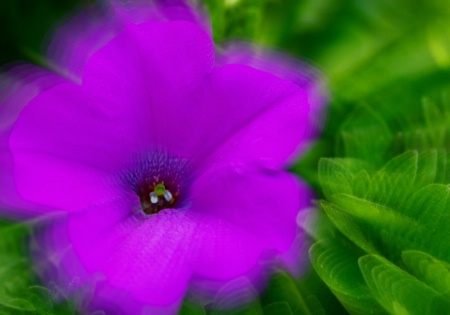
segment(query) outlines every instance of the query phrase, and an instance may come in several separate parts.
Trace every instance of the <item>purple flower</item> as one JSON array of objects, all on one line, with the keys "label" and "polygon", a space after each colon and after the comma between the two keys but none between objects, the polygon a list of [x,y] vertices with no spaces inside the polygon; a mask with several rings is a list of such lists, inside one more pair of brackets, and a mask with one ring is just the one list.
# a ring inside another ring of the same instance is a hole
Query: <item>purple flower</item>
[{"label": "purple flower", "polygon": [[100,307],[131,314],[175,311],[188,288],[202,292],[215,292],[225,283],[244,276],[253,284],[260,283],[270,262],[279,261],[289,268],[298,265],[300,259],[295,254],[299,242],[296,218],[298,212],[308,206],[313,193],[297,177],[283,170],[295,160],[317,133],[323,101],[314,70],[275,53],[262,53],[247,45],[231,45],[215,53],[210,32],[203,16],[183,3],[141,6],[138,2],[127,8],[116,4],[95,19],[87,13],[80,14],[57,33],[48,53],[50,71],[31,66],[19,66],[7,73],[9,85],[1,93],[0,122],[0,186],[0,202],[8,216],[25,217],[56,213],[41,238],[38,257],[57,263],[57,271],[42,270],[43,279],[59,281],[66,291],[88,284],[95,287],[89,309]]}]

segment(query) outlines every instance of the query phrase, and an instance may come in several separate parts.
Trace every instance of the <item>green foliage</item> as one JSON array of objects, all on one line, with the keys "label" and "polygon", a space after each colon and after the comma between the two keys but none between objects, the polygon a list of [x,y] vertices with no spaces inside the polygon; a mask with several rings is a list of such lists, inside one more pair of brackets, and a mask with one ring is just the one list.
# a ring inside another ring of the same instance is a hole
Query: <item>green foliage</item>
[{"label": "green foliage", "polygon": [[185,299],[179,311],[179,315],[205,315],[206,313],[205,309],[198,303],[196,303],[187,299]]},{"label": "green foliage", "polygon": [[356,272],[358,268],[357,260],[361,252],[358,248],[347,243],[341,238],[339,239],[324,239],[317,242],[311,247],[310,252],[311,261],[313,265],[322,279],[329,287],[349,312],[353,314],[384,314],[387,313],[380,307],[367,286],[360,272]]},{"label": "green foliage", "polygon": [[373,295],[384,308],[392,314],[418,314],[446,314],[450,308],[450,300],[445,298],[440,294],[427,285],[389,261],[379,256],[371,255],[367,255],[362,257],[358,260],[360,268],[365,280]]},{"label": "green foliage", "polygon": [[64,300],[58,302],[54,299],[55,293],[51,292],[48,288],[38,285],[39,281],[32,267],[31,260],[29,256],[29,240],[30,226],[25,223],[17,223],[2,221],[0,225],[0,314],[9,314],[14,315],[18,314],[29,315],[75,314],[76,311],[72,303]]},{"label": "green foliage", "polygon": [[[299,290],[293,278],[287,274],[282,272],[277,272],[272,278],[267,291],[263,297],[265,304],[264,310],[265,314],[271,314],[270,312],[277,310],[282,314],[303,314],[307,315],[314,314],[322,314],[325,312],[318,299],[311,295],[309,296],[302,296],[302,294]],[[277,313],[271,313],[274,314],[279,314]]]},{"label": "green foliage", "polygon": [[416,278],[426,284],[446,298],[450,298],[450,278],[449,265],[442,261],[440,261],[425,253],[415,250],[402,251],[402,259],[407,269]]},{"label": "green foliage", "polygon": [[25,60],[45,64],[41,59],[41,45],[45,38],[47,33],[51,30],[55,23],[77,5],[83,6],[92,1],[88,0],[79,1],[75,0],[62,1],[54,0],[35,1],[23,0],[5,0],[0,2],[0,66],[8,62],[13,62],[19,60]]},{"label": "green foliage", "polygon": [[393,314],[446,314],[450,308],[450,284],[449,280],[450,248],[450,219],[448,159],[446,148],[450,125],[448,119],[449,110],[446,89],[439,94],[422,98],[421,112],[417,114],[416,109],[410,109],[411,115],[406,114],[393,123],[392,118],[382,107],[378,107],[376,116],[371,108],[364,107],[357,109],[343,124],[337,137],[342,139],[344,150],[339,151],[345,157],[320,159],[318,177],[326,199],[320,202],[321,208],[336,228],[335,237],[318,240],[310,249],[311,261],[318,274],[351,314],[361,314],[387,312]]},{"label": "green foliage", "polygon": [[[200,315],[204,314],[219,315],[268,315],[277,314],[322,315],[329,314],[336,310],[341,311],[343,310],[336,300],[328,290],[319,280],[313,270],[308,271],[300,282],[285,272],[280,270],[274,270],[266,289],[260,295],[256,290],[252,290],[252,285],[244,286],[240,289],[235,289],[228,291],[224,291],[213,299],[208,303],[202,303],[190,297],[186,298],[179,313],[181,315]],[[326,304],[322,304],[325,300]]]},{"label": "green foliage", "polygon": [[[352,114],[340,128],[340,141],[337,146],[341,145],[343,153],[346,157],[351,157],[364,161],[368,160],[377,165],[382,162],[385,157],[386,151],[393,136],[391,131],[381,116],[381,115],[367,106],[361,106]],[[370,138],[370,145],[366,142]]]}]

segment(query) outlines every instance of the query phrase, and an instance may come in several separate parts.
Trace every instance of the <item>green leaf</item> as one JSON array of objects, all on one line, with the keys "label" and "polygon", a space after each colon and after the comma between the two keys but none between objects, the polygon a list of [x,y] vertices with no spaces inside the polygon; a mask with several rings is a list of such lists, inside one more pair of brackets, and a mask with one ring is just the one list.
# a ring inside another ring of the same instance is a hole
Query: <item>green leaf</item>
[{"label": "green leaf", "polygon": [[268,315],[274,314],[287,315],[294,315],[288,303],[286,302],[274,302],[276,303],[272,303],[264,307],[263,312]]},{"label": "green leaf", "polygon": [[[363,250],[368,253],[380,253],[374,244],[374,239],[370,232],[371,228],[366,222],[363,222],[359,219],[348,213],[347,210],[335,204],[329,203],[325,201],[321,201],[320,204],[321,207],[340,232],[344,235],[355,244]],[[361,211],[365,211],[362,208]]]},{"label": "green leaf", "polygon": [[405,214],[417,222],[416,226],[405,227],[403,233],[411,242],[409,249],[415,249],[424,251],[441,260],[446,262],[450,262],[450,228],[449,230],[450,222],[449,210],[450,208],[450,190],[449,186],[438,184],[433,184],[424,187],[413,194],[405,203],[404,210]]},{"label": "green leaf", "polygon": [[444,184],[450,182],[450,169],[449,164],[450,160],[447,155],[447,151],[443,150],[438,150],[437,153],[437,163],[436,161],[437,167],[435,181],[435,183],[439,183]]},{"label": "green leaf", "polygon": [[[334,194],[342,193],[353,194],[353,186],[355,178],[354,174],[358,173],[362,177],[361,172],[368,168],[369,166],[359,160],[347,158],[346,159],[332,158],[334,159],[326,158],[322,158],[319,162],[318,170],[319,176],[319,180],[325,195],[327,198],[332,199]],[[357,187],[357,190],[361,190],[361,187]]]},{"label": "green leaf", "polygon": [[396,208],[400,207],[412,189],[415,181],[418,167],[418,153],[414,151],[408,151],[392,159],[381,168],[372,179],[370,190],[368,194],[368,199],[372,201]]},{"label": "green leaf", "polygon": [[382,306],[391,314],[411,315],[415,314],[419,315],[426,314],[446,314],[450,308],[450,303],[437,292],[430,287],[423,283],[382,257],[374,255],[367,255],[360,258],[358,262],[362,273],[367,284],[371,291]]},{"label": "green leaf", "polygon": [[180,309],[178,314],[181,315],[206,315],[206,312],[202,306],[197,303],[193,302],[195,301],[190,301],[189,299],[185,299]]},{"label": "green leaf", "polygon": [[303,297],[308,309],[311,314],[344,314],[346,313],[345,309],[333,293],[321,279],[310,263],[308,267],[304,272],[299,279],[295,281],[299,292]]},{"label": "green leaf", "polygon": [[434,148],[440,148],[444,147],[446,134],[446,128],[447,126],[444,112],[441,111],[431,98],[425,96],[422,100],[422,105],[424,114],[425,124],[426,128],[429,133],[429,140]]},{"label": "green leaf", "polygon": [[218,1],[206,0],[205,3],[209,10],[210,16],[211,14],[214,33],[214,40],[219,43],[231,38],[248,39],[252,38],[254,39],[260,36],[262,32],[258,32],[262,19],[262,7],[263,1],[256,0],[250,1]]},{"label": "green leaf", "polygon": [[53,309],[53,301],[51,296],[47,289],[41,286],[32,286],[28,288],[27,300],[31,302],[34,306],[38,314],[50,314],[52,309]]},{"label": "green leaf", "polygon": [[306,297],[305,302],[308,308],[309,314],[314,315],[326,315],[327,313],[320,302],[319,298],[316,296],[311,295]]},{"label": "green leaf", "polygon": [[324,193],[327,198],[331,198],[337,192],[352,193],[352,184],[351,186],[352,173],[347,169],[346,160],[332,159],[328,159],[324,158],[319,161],[319,180],[321,184]]},{"label": "green leaf", "polygon": [[[332,202],[321,201],[320,205],[330,219],[342,234],[367,253],[376,254],[383,254],[393,259],[399,259],[400,252],[406,248],[421,249],[431,242],[431,247],[439,246],[444,247],[448,253],[449,245],[444,245],[435,238],[424,237],[431,229],[434,223],[424,225],[422,221],[426,222],[438,212],[443,210],[436,209],[432,200],[427,199],[423,201],[417,200],[418,192],[423,197],[423,189],[418,189],[433,182],[440,171],[438,161],[447,156],[441,151],[432,150],[419,153],[412,151],[406,152],[392,159],[371,178],[369,183],[363,183],[369,176],[367,172],[359,171],[361,180],[346,168],[343,159],[337,159],[338,163],[332,163],[332,159],[323,160],[323,165],[321,169],[321,180],[325,184],[328,196]],[[430,191],[427,195],[437,201],[446,199],[446,190],[440,195]],[[356,181],[360,187],[359,194],[367,196],[362,198],[352,195],[356,190],[353,186]],[[345,175],[346,182],[336,180],[335,172]],[[444,239],[448,239],[446,232],[439,232]],[[421,220],[420,214],[430,214]],[[339,190],[345,192],[351,193],[339,193]],[[328,183],[334,180],[334,184]],[[444,252],[444,248],[439,251]]]},{"label": "green leaf", "polygon": [[13,312],[10,314],[25,313],[30,313],[35,311],[34,305],[29,301],[25,299],[19,298],[11,298],[7,300],[3,300],[3,299],[4,298],[0,299],[0,312],[3,308],[6,312]]},{"label": "green leaf", "polygon": [[446,158],[446,154],[442,151],[432,150],[427,150],[422,152],[418,155],[417,172],[414,185],[412,191],[415,191],[429,184],[433,183],[437,180],[438,172],[443,171],[439,167],[438,161],[442,158],[442,154],[444,153],[443,157]]},{"label": "green leaf", "polygon": [[448,268],[449,265],[437,259],[430,255],[420,251],[410,250],[402,252],[402,259],[410,273],[423,282],[447,298],[450,298],[450,272]]},{"label": "green leaf", "polygon": [[0,310],[7,314],[59,315],[62,314],[75,314],[75,310],[74,303],[67,301],[54,301],[52,295],[47,288],[37,285],[38,279],[34,271],[29,254],[29,241],[30,225],[24,223],[0,222]]},{"label": "green leaf", "polygon": [[12,256],[21,257],[28,252],[27,244],[26,241],[30,232],[30,228],[27,224],[23,223],[9,223],[5,224],[0,224],[0,252],[2,252],[0,258],[4,258],[6,256]]},{"label": "green leaf", "polygon": [[447,148],[450,140],[449,117],[450,108],[449,107],[448,100],[444,97],[448,88],[440,89],[439,93],[436,95],[422,97],[421,108],[414,110],[405,108],[405,111],[411,113],[403,119],[406,125],[400,131],[402,135],[406,149],[412,149],[421,151],[428,150],[441,150]]},{"label": "green leaf", "polygon": [[351,195],[343,194],[337,194],[334,199],[336,205],[343,211],[352,216],[367,222],[380,224],[384,224],[388,222],[392,222],[392,220],[396,220],[395,215],[393,210],[381,204],[364,199],[356,197]]},{"label": "green leaf", "polygon": [[312,265],[318,274],[341,302],[347,310],[353,314],[384,314],[386,313],[380,306],[374,298],[368,288],[359,270],[357,260],[360,254],[358,251],[349,246],[345,246],[336,240],[330,239],[317,241],[310,249],[310,257]]},{"label": "green leaf", "polygon": [[[271,276],[268,288],[264,293],[262,299],[264,304],[267,305],[280,302],[285,303],[288,305],[290,311],[294,314],[311,314],[310,311],[293,278],[286,273],[281,271],[277,271],[274,275]],[[284,306],[280,306],[284,309]]]},{"label": "green leaf", "polygon": [[371,178],[367,170],[364,169],[356,173],[354,177],[353,176],[352,187],[353,195],[358,196],[365,199],[369,191],[371,184]]},{"label": "green leaf", "polygon": [[383,117],[381,116],[368,106],[361,106],[351,115],[342,126],[340,132],[343,149],[343,154],[347,157],[361,160],[377,166],[383,162],[386,152],[391,143],[393,136]]},{"label": "green leaf", "polygon": [[0,280],[2,284],[0,291],[1,296],[2,291],[9,295],[18,295],[31,284],[35,277],[34,273],[30,269],[29,261],[27,259],[15,257],[12,257],[8,259],[3,258],[2,264],[3,264],[0,268]]}]

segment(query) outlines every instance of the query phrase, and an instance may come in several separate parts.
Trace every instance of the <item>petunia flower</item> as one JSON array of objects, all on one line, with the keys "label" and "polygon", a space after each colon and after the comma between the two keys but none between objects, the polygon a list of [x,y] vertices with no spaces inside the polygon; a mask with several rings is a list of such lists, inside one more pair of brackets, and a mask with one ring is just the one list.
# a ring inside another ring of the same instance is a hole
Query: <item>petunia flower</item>
[{"label": "petunia flower", "polygon": [[324,101],[316,72],[306,65],[283,56],[242,44],[229,45],[215,52],[207,20],[197,8],[176,2],[132,2],[125,4],[109,2],[102,12],[87,10],[73,19],[56,34],[48,53],[48,69],[24,65],[16,67],[5,74],[7,85],[1,94],[0,121],[0,186],[0,204],[5,215],[21,218],[45,216],[49,219],[37,241],[36,267],[47,261],[55,262],[56,269],[40,268],[44,282],[56,281],[65,292],[85,286],[93,287],[89,303],[78,306],[91,310],[98,308],[114,313],[127,314],[175,312],[189,288],[204,295],[217,294],[223,285],[244,278],[253,286],[264,282],[268,266],[276,262],[292,269],[299,265],[301,259],[296,251],[302,242],[296,222],[297,212],[309,206],[313,193],[300,179],[285,170],[307,147],[318,133]]}]

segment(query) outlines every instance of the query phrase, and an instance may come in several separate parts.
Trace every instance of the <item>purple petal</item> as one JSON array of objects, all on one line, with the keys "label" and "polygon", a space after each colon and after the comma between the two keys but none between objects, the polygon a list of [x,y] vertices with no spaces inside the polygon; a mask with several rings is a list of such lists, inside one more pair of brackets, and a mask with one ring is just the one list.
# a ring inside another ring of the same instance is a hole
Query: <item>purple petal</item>
[{"label": "purple petal", "polygon": [[47,53],[49,66],[65,77],[77,82],[81,82],[81,77],[87,61],[97,51],[123,31],[127,23],[139,24],[143,22],[156,21],[164,22],[177,21],[186,21],[197,25],[209,34],[211,33],[209,23],[205,17],[206,15],[184,1],[162,1],[134,0],[125,2],[121,1],[104,1],[93,5],[73,16],[67,21],[61,21],[60,26],[51,37],[48,44],[49,48]]},{"label": "purple petal", "polygon": [[288,81],[269,73],[258,70],[245,65],[232,64],[213,69],[208,79],[208,86],[210,93],[210,105],[205,116],[209,117],[209,121],[197,128],[202,128],[206,132],[214,129],[214,137],[202,136],[198,147],[207,147],[211,148],[206,164],[214,163],[233,164],[258,164],[262,166],[275,169],[285,166],[296,152],[305,136],[308,125],[310,109],[306,90]]},{"label": "purple petal", "polygon": [[193,209],[200,212],[215,216],[247,231],[263,244],[266,250],[270,250],[277,253],[283,253],[291,247],[297,235],[296,218],[297,214],[300,210],[309,206],[312,195],[311,190],[294,176],[286,172],[264,173],[259,171],[242,173],[238,170],[228,167],[220,169],[213,169],[194,184],[192,195]]},{"label": "purple petal", "polygon": [[[129,212],[130,204],[124,201],[118,201],[96,207],[71,218],[69,225],[70,240],[76,255],[89,273],[101,273],[105,275],[108,285],[129,292],[136,301],[153,305],[165,305],[176,302],[182,298],[194,270],[216,280],[228,280],[244,274],[254,267],[264,249],[259,241],[243,229],[209,215],[181,209],[165,210],[144,220],[140,219]],[[95,229],[86,230],[85,226],[95,226]]]},{"label": "purple petal", "polygon": [[[307,91],[308,102],[310,107],[310,111],[308,117],[308,125],[307,132],[303,141],[307,144],[315,139],[319,134],[322,129],[325,118],[325,112],[328,96],[326,89],[326,79],[319,71],[308,64],[276,51],[274,51],[243,42],[232,42],[225,45],[216,60],[216,66],[221,66],[229,64],[244,64],[263,71],[273,74],[298,86]],[[301,147],[306,148],[304,142]]]},{"label": "purple petal", "polygon": [[17,119],[9,139],[9,146],[14,162],[14,173],[17,189],[24,199],[37,203],[65,210],[73,210],[97,202],[114,193],[114,183],[109,181],[109,173],[125,163],[124,158],[136,144],[135,128],[122,125],[115,112],[108,111],[104,102],[82,93],[81,88],[71,83],[60,84],[41,93],[24,108]]},{"label": "purple petal", "polygon": [[124,32],[115,38],[90,58],[83,74],[83,87],[92,93],[119,104],[112,109],[131,125],[139,124],[143,139],[148,135],[152,138],[151,142],[160,147],[168,148],[181,154],[186,154],[189,141],[197,135],[190,133],[190,127],[199,123],[199,109],[195,104],[198,90],[204,77],[211,69],[213,62],[213,45],[210,37],[199,27],[193,23],[182,21],[173,22],[148,22],[137,25],[127,24]]},{"label": "purple petal", "polygon": [[52,87],[62,83],[63,79],[48,71],[32,65],[19,65],[2,75],[1,78],[5,84],[0,91],[0,170],[1,168],[0,177],[0,207],[4,207],[10,209],[5,215],[17,218],[33,213],[37,213],[50,210],[45,209],[38,205],[25,201],[17,192],[14,175],[14,161],[13,156],[9,148],[9,141],[14,124],[24,107],[38,94]]},{"label": "purple petal", "polygon": [[[297,212],[308,206],[314,194],[294,176],[280,170],[290,164],[316,135],[321,126],[323,102],[316,73],[303,65],[297,73],[290,61],[281,56],[254,55],[248,46],[225,50],[215,61],[212,39],[204,18],[179,0],[165,0],[149,3],[145,1],[119,2],[111,1],[106,11],[95,18],[85,13],[78,16],[58,33],[50,49],[49,66],[62,77],[40,70],[24,71],[22,81],[0,94],[0,167],[7,170],[0,175],[0,185],[8,186],[0,191],[0,206],[29,209],[35,213],[58,210],[70,212],[41,238],[40,255],[50,260],[58,260],[61,285],[69,291],[75,278],[82,285],[95,284],[91,306],[106,306],[107,311],[130,314],[175,312],[188,288],[216,294],[220,287],[241,277],[246,279],[249,287],[261,283],[268,264],[278,259],[294,271],[302,257],[297,255],[303,243],[296,225]],[[146,177],[159,181],[162,175],[178,181],[183,202],[166,204],[180,209],[166,209],[148,216],[143,214],[138,193],[148,197],[147,187],[136,189],[136,183],[151,187]],[[181,161],[190,168],[185,172],[165,162]],[[50,272],[45,279],[59,278]],[[154,161],[155,156],[164,158]]]}]

